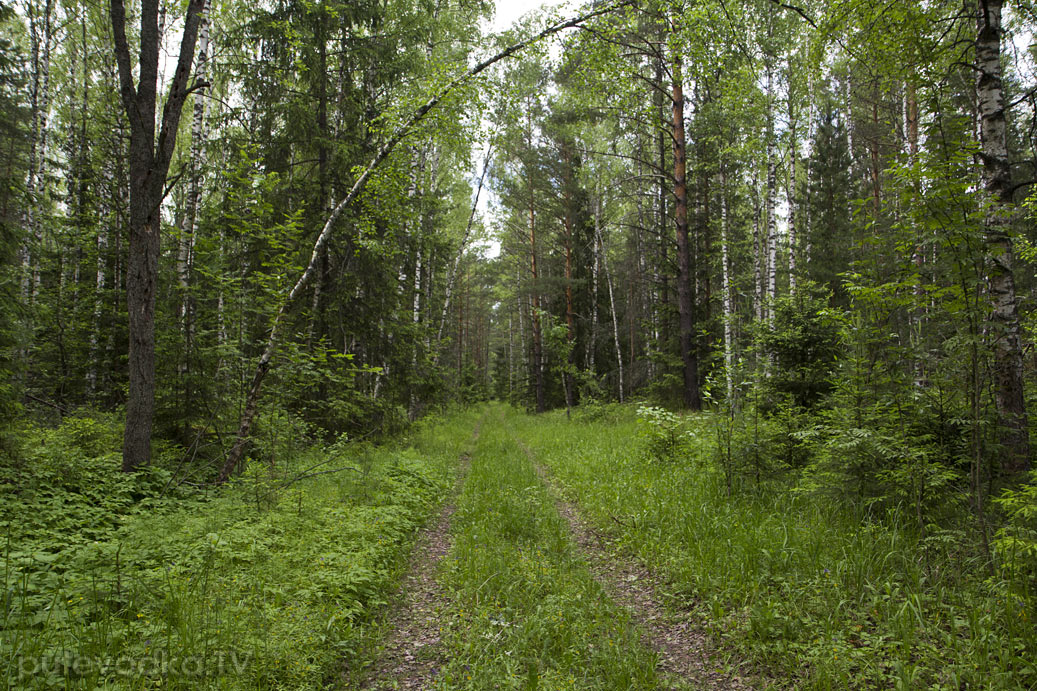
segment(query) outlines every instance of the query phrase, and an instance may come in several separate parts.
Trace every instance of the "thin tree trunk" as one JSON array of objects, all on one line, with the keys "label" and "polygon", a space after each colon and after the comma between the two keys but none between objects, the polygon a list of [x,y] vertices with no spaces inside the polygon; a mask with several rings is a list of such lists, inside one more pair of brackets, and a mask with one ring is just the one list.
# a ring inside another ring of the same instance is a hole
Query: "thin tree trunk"
[{"label": "thin tree trunk", "polygon": [[[775,137],[773,103],[773,71],[768,67],[766,73],[767,124],[766,133],[766,221],[767,272],[766,277],[766,304],[771,307],[776,296],[777,268],[777,243],[776,198],[777,194],[776,171],[777,166],[774,142]],[[767,313],[768,326],[773,327],[773,308],[768,306]]]},{"label": "thin tree trunk", "polygon": [[31,131],[29,169],[26,185],[27,198],[24,220],[28,234],[27,243],[23,250],[23,268],[22,293],[26,302],[33,303],[38,295],[40,283],[40,263],[43,242],[42,231],[43,194],[45,187],[45,180],[50,92],[50,58],[52,43],[52,21],[53,5],[52,0],[45,0],[42,17],[39,16],[34,2],[30,0],[26,6],[30,29],[32,74],[31,99]]},{"label": "thin tree trunk", "polygon": [[[544,359],[539,288],[539,279],[537,261],[537,247],[535,209],[534,183],[532,170],[530,168],[528,178],[529,205],[528,210],[529,226],[531,284],[532,312],[531,316],[533,347],[533,359],[532,363],[535,387],[536,413],[543,413],[546,409],[544,371]],[[532,151],[532,140],[529,146]]]},{"label": "thin tree trunk", "polygon": [[[203,88],[199,89],[194,96],[190,162],[189,167],[190,177],[186,211],[181,228],[177,259],[177,272],[179,287],[179,300],[178,313],[184,350],[178,369],[182,381],[185,411],[192,410],[192,398],[190,388],[186,378],[190,371],[193,341],[193,306],[190,294],[191,275],[202,193],[201,179],[205,164],[205,124],[206,100]],[[209,45],[209,20],[211,0],[204,1],[199,27],[197,62],[195,70],[196,83],[207,82]]]},{"label": "thin tree trunk", "polygon": [[765,270],[766,245],[762,227],[762,206],[760,200],[758,174],[754,165],[752,182],[753,200],[753,265],[754,270],[753,279],[755,320],[759,323],[763,321],[766,315],[764,278]]},{"label": "thin tree trunk", "polygon": [[[487,149],[484,159],[483,169],[479,179],[468,220],[455,258],[448,272],[445,290],[444,302],[437,334],[437,343],[441,343],[444,328],[449,310],[457,271],[465,251],[477,211],[479,200],[490,161],[492,150],[492,145]],[[438,362],[439,355],[438,351],[434,360]]]},{"label": "thin tree trunk", "polygon": [[726,399],[729,406],[734,406],[734,382],[733,378],[734,364],[733,324],[734,316],[733,299],[730,278],[729,243],[729,213],[726,168],[721,164],[721,231],[722,287],[724,335],[724,347]]},{"label": "thin tree trunk", "polygon": [[593,211],[594,237],[592,243],[592,308],[590,333],[588,338],[586,358],[587,366],[592,375],[596,375],[595,367],[596,353],[596,339],[599,315],[599,287],[600,253],[601,249],[599,240],[601,217],[601,198],[595,198]]},{"label": "thin tree trunk", "polygon": [[595,229],[598,244],[601,248],[601,259],[606,278],[606,283],[608,291],[613,329],[613,338],[617,361],[618,383],[618,396],[621,403],[624,399],[624,373],[622,352],[618,319],[615,302],[612,276],[609,268],[607,247],[605,245],[601,225],[596,222]]},{"label": "thin tree trunk", "polygon": [[789,295],[795,295],[797,285],[798,233],[797,194],[798,144],[794,114],[795,108],[790,105],[790,166],[788,184],[786,192],[788,207],[788,248],[789,276]]}]

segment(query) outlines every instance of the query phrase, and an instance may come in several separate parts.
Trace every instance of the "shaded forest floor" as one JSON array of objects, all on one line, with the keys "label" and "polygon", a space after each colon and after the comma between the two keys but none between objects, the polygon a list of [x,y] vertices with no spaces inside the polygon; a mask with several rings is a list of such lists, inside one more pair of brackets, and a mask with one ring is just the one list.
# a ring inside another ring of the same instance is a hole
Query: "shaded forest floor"
[{"label": "shaded forest floor", "polygon": [[[822,498],[761,493],[729,496],[722,477],[709,462],[709,416],[687,419],[694,442],[685,458],[666,462],[646,452],[642,425],[631,406],[591,406],[568,421],[561,412],[532,417],[498,403],[423,420],[394,442],[286,448],[220,491],[175,489],[159,468],[130,478],[117,472],[118,428],[113,419],[70,419],[57,430],[38,430],[25,468],[12,467],[0,488],[0,516],[7,534],[0,661],[8,688],[129,688],[556,689],[865,688],[1032,688],[1032,615],[1023,602],[1008,601],[960,554],[940,552],[895,521],[865,518]],[[293,481],[316,467],[340,472]]]}]

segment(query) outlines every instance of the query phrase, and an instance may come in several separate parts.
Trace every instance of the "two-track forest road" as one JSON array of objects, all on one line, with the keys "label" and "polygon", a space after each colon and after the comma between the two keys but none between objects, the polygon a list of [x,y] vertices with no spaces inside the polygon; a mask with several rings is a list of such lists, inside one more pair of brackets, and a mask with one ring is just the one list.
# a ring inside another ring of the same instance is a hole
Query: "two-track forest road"
[{"label": "two-track forest road", "polygon": [[536,420],[500,404],[473,410],[474,439],[458,439],[459,454],[466,469],[456,499],[449,502],[437,522],[416,544],[410,571],[404,580],[400,602],[390,615],[391,630],[384,642],[384,652],[362,689],[744,689],[752,685],[721,668],[700,625],[665,605],[652,575],[634,559],[616,553],[580,516],[580,507],[561,500],[552,468],[535,451]]}]

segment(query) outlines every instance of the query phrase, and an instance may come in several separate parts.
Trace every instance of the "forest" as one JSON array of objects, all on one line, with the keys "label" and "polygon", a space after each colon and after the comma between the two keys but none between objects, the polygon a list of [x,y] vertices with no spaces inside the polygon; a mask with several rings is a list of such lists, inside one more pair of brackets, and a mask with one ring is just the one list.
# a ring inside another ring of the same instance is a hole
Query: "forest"
[{"label": "forest", "polygon": [[1031,412],[1037,396],[1037,4],[1029,0],[598,0],[532,9],[509,26],[492,21],[508,4],[469,0],[0,0],[0,515],[5,583],[0,602],[0,676],[10,689],[390,689],[1037,688],[1037,492]]}]

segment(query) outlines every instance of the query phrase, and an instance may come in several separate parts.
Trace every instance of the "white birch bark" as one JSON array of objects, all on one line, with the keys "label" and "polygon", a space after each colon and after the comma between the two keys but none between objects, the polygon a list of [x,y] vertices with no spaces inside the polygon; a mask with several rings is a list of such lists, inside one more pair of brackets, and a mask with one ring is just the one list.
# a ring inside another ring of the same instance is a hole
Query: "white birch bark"
[{"label": "white birch bark", "polygon": [[767,315],[768,324],[773,328],[773,302],[776,296],[777,260],[776,187],[776,161],[774,141],[773,84],[773,71],[768,67],[766,77],[767,122],[766,143],[766,231],[767,261],[766,289]]},{"label": "white birch bark", "polygon": [[728,405],[733,406],[734,402],[734,392],[733,373],[734,369],[733,324],[734,317],[733,298],[730,279],[729,241],[729,214],[726,170],[721,166],[721,233],[722,289],[724,336],[725,380]]},{"label": "white birch bark", "polygon": [[32,79],[30,92],[31,114],[31,133],[29,167],[26,183],[27,202],[24,214],[24,223],[29,237],[22,251],[23,272],[22,287],[23,299],[34,302],[39,293],[40,281],[40,255],[42,251],[42,211],[48,142],[48,125],[50,101],[50,61],[53,38],[53,0],[45,0],[41,17],[35,0],[27,0],[25,9],[30,28]]},{"label": "white birch bark", "polygon": [[602,265],[605,272],[607,286],[609,297],[613,328],[613,337],[617,360],[618,386],[619,401],[622,403],[624,399],[624,376],[623,361],[618,320],[615,303],[612,277],[609,267],[607,250],[600,225],[596,225],[595,229],[598,244],[602,247]]},{"label": "white birch bark", "polygon": [[1022,472],[1030,468],[1027,412],[1023,388],[1023,363],[1017,298],[1014,280],[1011,226],[1013,208],[1011,175],[1006,136],[1006,119],[1001,66],[1002,0],[980,0],[978,4],[976,43],[977,78],[976,91],[981,147],[980,155],[982,183],[988,198],[984,223],[984,237],[987,255],[987,286],[992,305],[990,333],[993,339],[995,399],[1002,426],[1000,440],[1004,448],[1002,464],[1007,472]]}]

